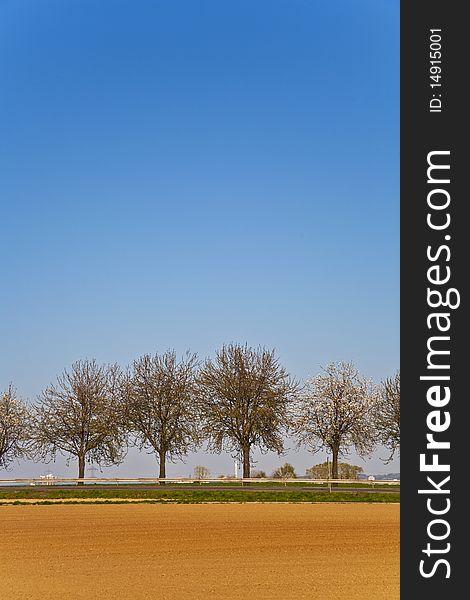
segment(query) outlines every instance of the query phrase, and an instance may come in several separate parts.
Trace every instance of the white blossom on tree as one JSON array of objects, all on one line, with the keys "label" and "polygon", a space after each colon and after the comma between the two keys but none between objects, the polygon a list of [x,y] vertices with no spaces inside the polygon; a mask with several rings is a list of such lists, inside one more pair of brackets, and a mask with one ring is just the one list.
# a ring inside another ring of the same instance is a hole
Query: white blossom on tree
[{"label": "white blossom on tree", "polygon": [[14,387],[10,384],[6,391],[1,394],[0,399],[0,468],[7,469],[15,459],[23,458],[27,455],[29,435],[30,418],[30,414],[28,409],[23,401],[17,397]]},{"label": "white blossom on tree", "polygon": [[338,479],[338,457],[345,456],[352,447],[361,456],[368,456],[375,446],[373,411],[377,398],[377,391],[371,381],[361,376],[352,363],[336,363],[332,362],[325,367],[322,373],[309,380],[296,402],[293,419],[293,430],[300,444],[306,445],[313,452],[326,450],[332,453],[332,479]]}]

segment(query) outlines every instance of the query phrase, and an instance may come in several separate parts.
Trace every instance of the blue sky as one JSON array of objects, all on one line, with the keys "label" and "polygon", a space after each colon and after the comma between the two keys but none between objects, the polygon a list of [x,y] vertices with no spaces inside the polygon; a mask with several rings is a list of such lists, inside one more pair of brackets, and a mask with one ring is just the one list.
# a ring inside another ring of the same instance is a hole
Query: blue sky
[{"label": "blue sky", "polygon": [[[181,354],[188,348],[208,357],[223,343],[233,341],[276,348],[283,364],[299,379],[315,374],[330,360],[352,360],[364,374],[378,380],[395,373],[399,363],[399,2],[391,1],[161,1],[5,0],[0,7],[0,149],[2,234],[0,240],[2,263],[0,388],[13,381],[22,396],[31,400],[73,360],[86,357],[125,365],[143,353],[175,348]],[[268,468],[280,461],[269,457]]]}]

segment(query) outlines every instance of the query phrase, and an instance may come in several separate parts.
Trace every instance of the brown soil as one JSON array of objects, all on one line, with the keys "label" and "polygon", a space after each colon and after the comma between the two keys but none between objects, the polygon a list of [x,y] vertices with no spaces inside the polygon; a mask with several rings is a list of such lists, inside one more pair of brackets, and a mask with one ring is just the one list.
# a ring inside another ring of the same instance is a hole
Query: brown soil
[{"label": "brown soil", "polygon": [[394,600],[399,598],[399,506],[394,504],[282,504],[140,505],[0,506],[0,598],[11,600],[203,600],[256,600],[299,599],[340,600]]}]

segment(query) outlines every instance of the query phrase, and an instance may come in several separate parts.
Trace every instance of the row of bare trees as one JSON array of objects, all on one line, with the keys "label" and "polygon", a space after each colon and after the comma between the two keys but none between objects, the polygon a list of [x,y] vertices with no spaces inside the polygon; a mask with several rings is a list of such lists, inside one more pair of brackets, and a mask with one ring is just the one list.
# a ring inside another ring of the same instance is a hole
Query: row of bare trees
[{"label": "row of bare trees", "polygon": [[0,467],[6,468],[17,458],[31,458],[48,461],[54,459],[58,453],[77,460],[79,478],[84,478],[86,461],[105,466],[123,462],[128,447],[132,445],[155,454],[159,463],[159,477],[165,478],[167,462],[183,458],[206,442],[208,450],[215,452],[227,451],[243,461],[243,477],[249,477],[253,450],[283,452],[286,434],[313,452],[327,449],[332,454],[332,478],[338,478],[338,459],[353,448],[361,456],[367,456],[377,444],[388,447],[390,460],[400,449],[400,379],[398,374],[377,386],[359,374],[351,363],[331,363],[318,375],[301,385],[289,375],[271,350],[235,344],[222,346],[214,358],[199,362],[195,354],[187,353],[180,361],[174,351],[143,356],[124,372],[116,365],[100,365],[94,360],[77,361],[42,392],[33,406],[29,407],[16,396],[14,388],[10,386],[0,399]]}]

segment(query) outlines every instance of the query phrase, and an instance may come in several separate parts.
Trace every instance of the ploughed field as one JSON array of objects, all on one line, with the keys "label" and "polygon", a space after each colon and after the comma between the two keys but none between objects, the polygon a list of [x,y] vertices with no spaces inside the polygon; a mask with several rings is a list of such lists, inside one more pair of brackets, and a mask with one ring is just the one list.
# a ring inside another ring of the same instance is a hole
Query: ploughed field
[{"label": "ploughed field", "polygon": [[189,600],[276,599],[363,600],[370,598],[389,600],[399,599],[399,504],[336,504],[202,504],[40,505],[0,507],[0,598],[12,600],[108,600]]}]

